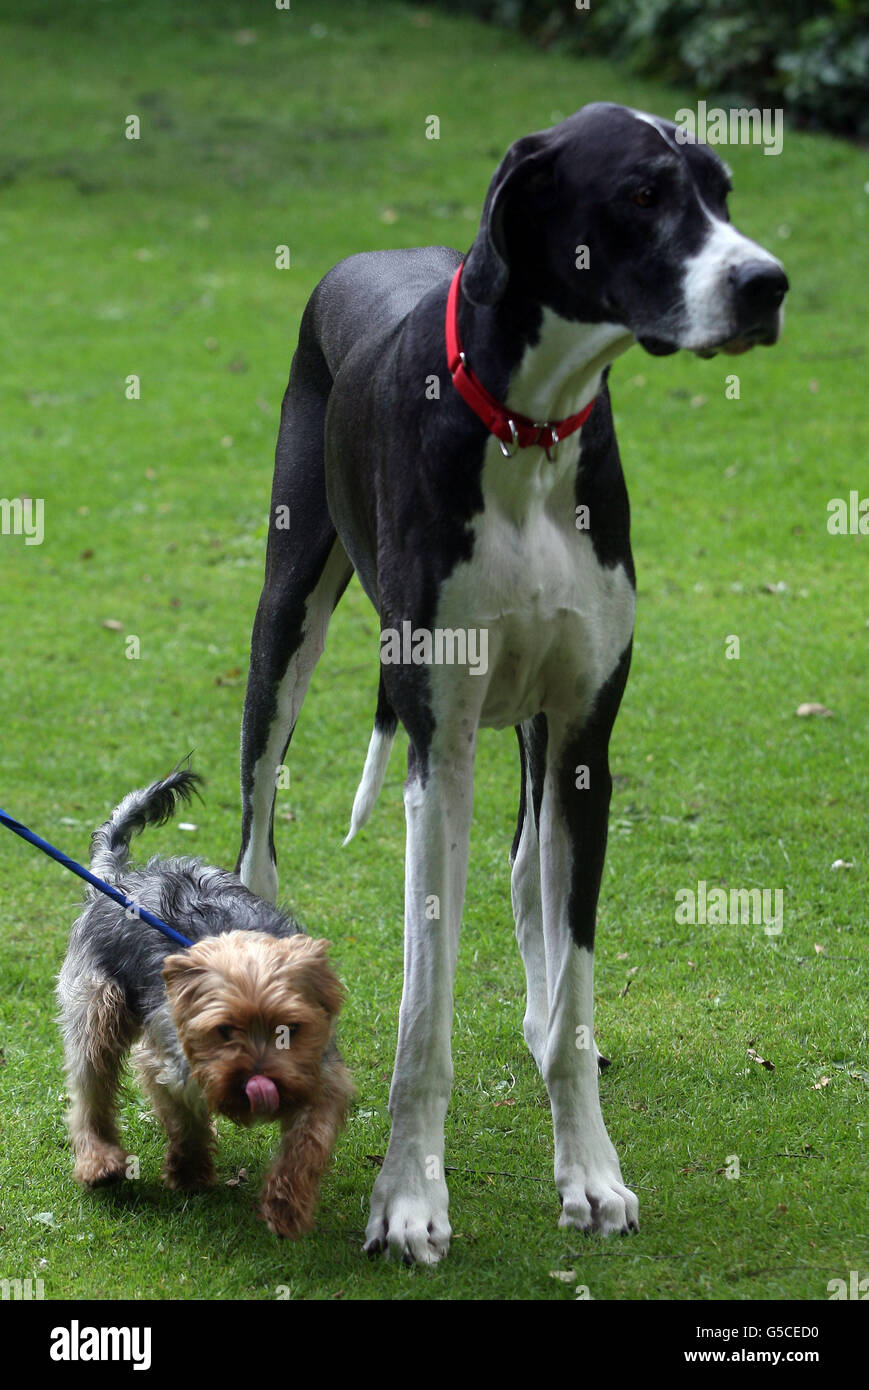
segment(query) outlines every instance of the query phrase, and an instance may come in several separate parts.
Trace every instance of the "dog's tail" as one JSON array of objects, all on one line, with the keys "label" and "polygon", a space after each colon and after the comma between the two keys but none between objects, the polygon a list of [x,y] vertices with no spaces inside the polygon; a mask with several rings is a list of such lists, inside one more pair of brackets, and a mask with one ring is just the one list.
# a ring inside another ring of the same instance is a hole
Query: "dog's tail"
[{"label": "dog's tail", "polygon": [[387,697],[381,674],[375,720],[362,775],[354,800],[349,831],[343,843],[347,844],[366,823],[382,787],[397,728],[397,717]]},{"label": "dog's tail", "polygon": [[114,810],[109,820],[94,832],[91,842],[90,868],[93,873],[106,879],[117,879],[123,872],[129,860],[129,843],[133,835],[140,833],[147,825],[160,825],[172,818],[179,802],[189,802],[202,779],[188,767],[176,769],[164,779],[127,795]]}]

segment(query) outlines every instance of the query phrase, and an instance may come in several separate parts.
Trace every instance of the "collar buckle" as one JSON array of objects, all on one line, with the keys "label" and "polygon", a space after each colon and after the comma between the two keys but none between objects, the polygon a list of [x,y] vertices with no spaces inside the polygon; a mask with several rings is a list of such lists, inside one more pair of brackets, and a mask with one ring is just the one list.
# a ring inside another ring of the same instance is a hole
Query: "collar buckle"
[{"label": "collar buckle", "polygon": [[519,436],[516,424],[512,418],[508,418],[507,423],[511,433],[511,443],[513,447],[509,448],[505,442],[499,438],[498,443],[503,456],[506,458],[510,458],[514,457],[520,447],[519,442]]},{"label": "collar buckle", "polygon": [[549,444],[543,447],[548,461],[553,462],[556,460],[558,447],[560,440],[557,427],[549,424],[548,428],[551,436]]}]

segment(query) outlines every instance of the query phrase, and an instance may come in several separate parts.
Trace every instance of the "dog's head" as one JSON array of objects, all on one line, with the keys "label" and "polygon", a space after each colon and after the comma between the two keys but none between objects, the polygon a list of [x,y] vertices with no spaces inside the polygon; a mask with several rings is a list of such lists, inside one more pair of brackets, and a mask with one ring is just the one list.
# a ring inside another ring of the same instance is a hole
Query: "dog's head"
[{"label": "dog's head", "polygon": [[196,1082],[203,1091],[210,1108],[241,1124],[283,1117],[302,1104],[316,1100],[321,1082],[321,1060],[342,1002],[342,990],[325,957],[330,943],[300,934],[283,939],[252,931],[234,931],[202,939],[185,953],[169,956],[164,962],[163,975],[176,1029]]},{"label": "dog's head", "polygon": [[493,305],[514,289],[572,321],[624,325],[649,352],[660,355],[687,348],[707,357],[719,351],[734,353],[778,340],[788,280],[778,259],[730,225],[728,214],[729,170],[709,146],[683,137],[672,122],[607,103],[594,103],[549,130],[520,139],[509,150],[490,186],[478,235],[466,259],[462,280],[463,293],[476,305]]}]

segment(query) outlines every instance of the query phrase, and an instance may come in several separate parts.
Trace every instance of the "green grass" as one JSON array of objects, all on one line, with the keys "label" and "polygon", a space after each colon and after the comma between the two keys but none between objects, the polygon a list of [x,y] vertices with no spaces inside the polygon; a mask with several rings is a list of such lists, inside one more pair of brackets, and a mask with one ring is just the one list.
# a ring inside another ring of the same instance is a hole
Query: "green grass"
[{"label": "green grass", "polygon": [[[827,1298],[827,1281],[867,1267],[866,1208],[860,1161],[865,1085],[867,539],[826,533],[826,501],[867,487],[865,243],[869,220],[864,153],[842,142],[788,133],[780,159],[734,147],[734,221],[784,258],[793,283],[783,343],[741,359],[652,361],[638,349],[614,366],[611,387],[633,510],[639,597],[635,664],[612,747],[616,788],[598,934],[597,1031],[614,1063],[601,1082],[605,1117],[641,1206],[641,1235],[608,1243],[557,1230],[549,1106],[521,1036],[523,980],[511,922],[507,862],[519,782],[513,736],[481,736],[470,878],[457,985],[454,1098],[447,1122],[454,1244],[446,1264],[426,1272],[360,1256],[369,1190],[388,1137],[387,1097],[401,981],[402,751],[396,750],[382,800],[365,834],[341,850],[376,698],[377,622],[355,583],[337,614],[299,729],[277,823],[284,895],[313,933],[328,936],[350,994],[340,1034],[360,1095],[325,1185],[318,1232],[295,1246],[277,1243],[254,1213],[271,1137],[222,1129],[219,1188],[188,1200],[160,1189],[161,1134],[131,1086],[122,1119],[142,1175],[117,1194],[81,1194],[71,1180],[52,985],[79,899],[77,881],[6,834],[1,841],[0,1277],[43,1277],[47,1298],[273,1298],[280,1284],[295,1298],[572,1299],[576,1292],[549,1272],[570,1268],[596,1299]],[[124,792],[162,773],[192,748],[209,785],[195,835],[167,826],[146,847],[232,864],[238,843],[237,744],[250,630],[261,580],[274,434],[301,309],[318,277],[352,250],[439,242],[467,247],[494,167],[511,140],[599,97],[672,114],[685,94],[525,47],[512,35],[394,4],[294,2],[290,14],[222,0],[203,6],[123,5],[24,6],[0,24],[6,71],[0,109],[0,288],[7,326],[0,339],[4,405],[3,495],[45,498],[45,543],[0,537],[3,653],[0,803],[76,857],[86,858],[90,831]],[[673,895],[697,882],[784,889],[785,927],[777,939],[754,927],[677,926]],[[805,700],[823,701],[833,718],[795,718]],[[740,374],[741,400],[726,400],[724,376]],[[122,137],[129,113],[141,116],[141,140]],[[423,138],[430,113],[441,115],[440,142]],[[292,269],[274,269],[279,243],[291,246]],[[127,375],[140,376],[141,400],[124,398]],[[740,660],[725,660],[727,636],[740,636]],[[128,635],[140,638],[140,659],[125,658]],[[723,1174],[731,1154],[741,1161],[738,1181]],[[244,1165],[249,1182],[224,1185]]]}]

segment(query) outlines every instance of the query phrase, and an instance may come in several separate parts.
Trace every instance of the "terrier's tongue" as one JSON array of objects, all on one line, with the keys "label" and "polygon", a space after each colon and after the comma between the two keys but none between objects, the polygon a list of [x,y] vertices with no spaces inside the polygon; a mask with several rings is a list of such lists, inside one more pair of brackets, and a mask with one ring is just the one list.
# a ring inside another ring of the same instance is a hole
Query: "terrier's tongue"
[{"label": "terrier's tongue", "polygon": [[245,1092],[254,1113],[273,1113],[279,1108],[279,1096],[276,1086],[270,1079],[263,1075],[258,1074],[250,1077],[245,1087]]}]

